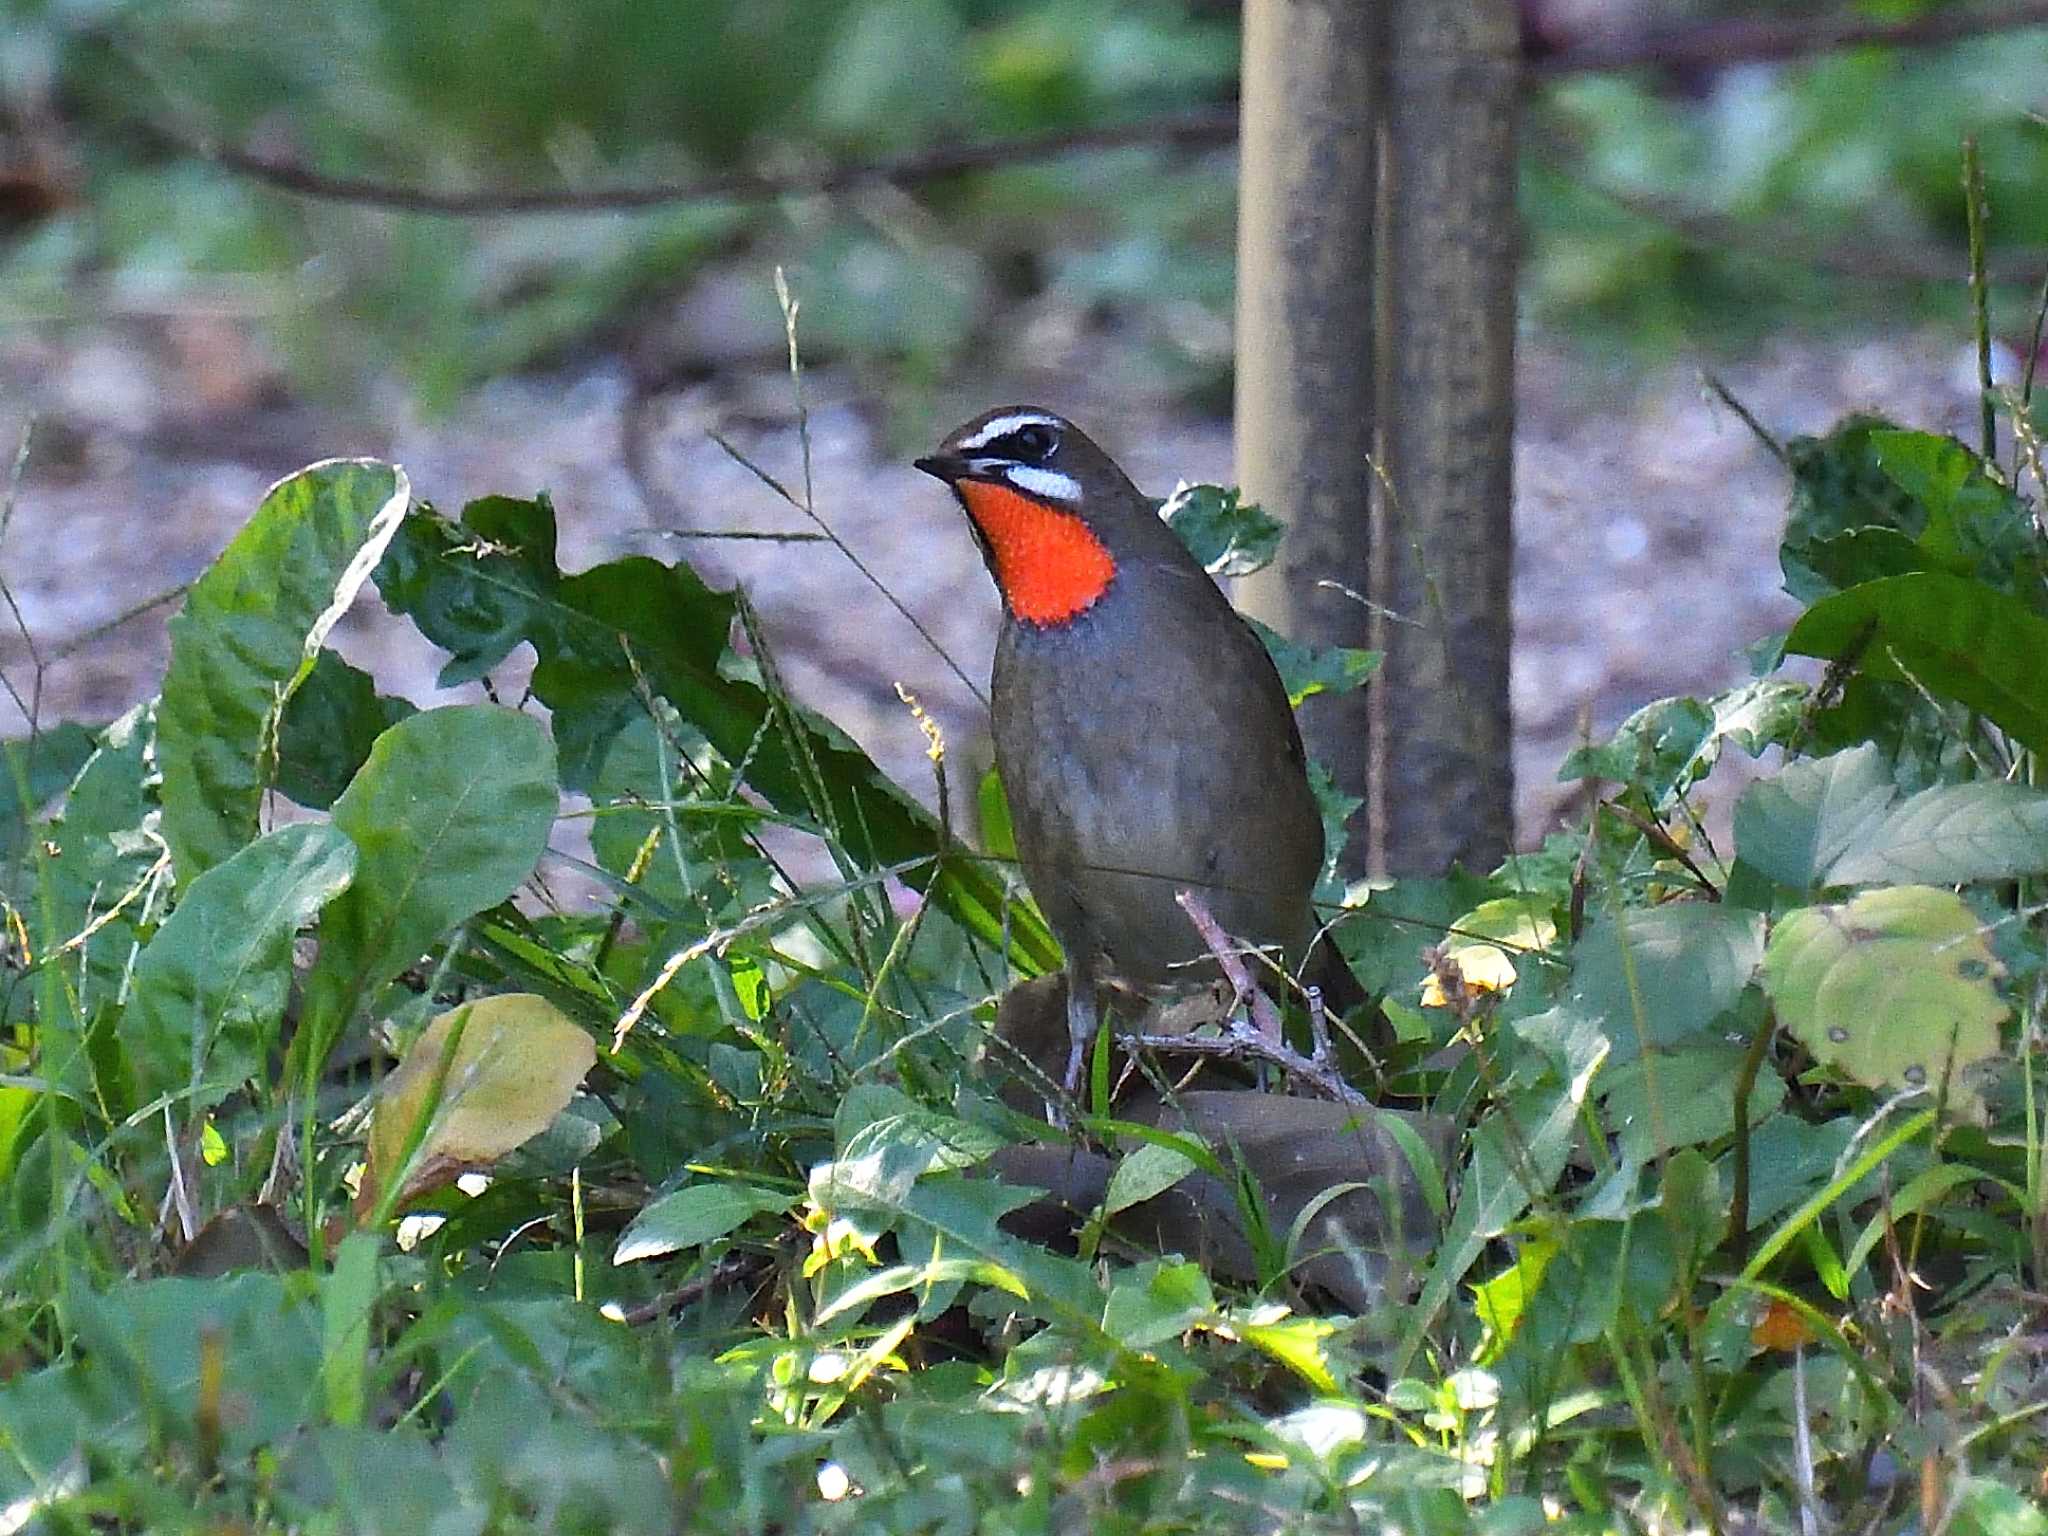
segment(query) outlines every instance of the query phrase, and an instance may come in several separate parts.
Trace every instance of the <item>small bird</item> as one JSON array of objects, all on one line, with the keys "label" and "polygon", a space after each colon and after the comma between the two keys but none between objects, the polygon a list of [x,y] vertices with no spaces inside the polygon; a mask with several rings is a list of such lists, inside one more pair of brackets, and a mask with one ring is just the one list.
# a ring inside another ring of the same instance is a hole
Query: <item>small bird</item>
[{"label": "small bird", "polygon": [[1316,930],[1309,899],[1324,856],[1323,830],[1287,692],[1263,644],[1148,499],[1108,455],[1071,423],[1046,409],[1004,406],[960,426],[915,467],[949,484],[964,510],[1005,606],[990,687],[994,746],[1024,876],[1066,954],[1067,1090],[1077,1087],[1085,1051],[1097,1031],[1097,985],[1112,978],[1142,989],[1198,980],[1208,952],[1176,898],[1181,890],[1197,892],[1226,933],[1301,961]]}]

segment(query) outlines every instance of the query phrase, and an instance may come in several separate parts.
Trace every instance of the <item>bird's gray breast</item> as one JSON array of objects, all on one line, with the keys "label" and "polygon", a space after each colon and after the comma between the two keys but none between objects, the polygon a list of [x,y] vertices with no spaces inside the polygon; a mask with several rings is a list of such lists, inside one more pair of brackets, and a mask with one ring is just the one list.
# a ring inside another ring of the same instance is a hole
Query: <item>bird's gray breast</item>
[{"label": "bird's gray breast", "polygon": [[1183,887],[1200,891],[1228,931],[1261,942],[1297,943],[1321,850],[1321,829],[1305,779],[1285,696],[1259,644],[1203,575],[1199,584],[1111,596],[1066,626],[1041,628],[1010,620],[999,643],[992,690],[996,752],[1026,877],[1063,943],[1100,946],[1117,972],[1142,980],[1163,980],[1166,966],[1199,954],[1199,942],[1173,897]]}]

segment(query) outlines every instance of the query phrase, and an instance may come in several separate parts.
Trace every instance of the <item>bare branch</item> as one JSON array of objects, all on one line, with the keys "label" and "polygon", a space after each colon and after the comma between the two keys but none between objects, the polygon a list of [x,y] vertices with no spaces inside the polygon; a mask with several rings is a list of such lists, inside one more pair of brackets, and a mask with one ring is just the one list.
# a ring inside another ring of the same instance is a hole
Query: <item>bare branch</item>
[{"label": "bare branch", "polygon": [[1329,1061],[1303,1057],[1286,1043],[1274,1002],[1253,984],[1244,963],[1245,949],[1225,932],[1197,893],[1183,888],[1175,896],[1236,994],[1237,1002],[1248,1007],[1253,1021],[1248,1026],[1233,1014],[1222,1036],[1213,1038],[1182,1035],[1141,1035],[1127,1038],[1123,1043],[1162,1052],[1260,1059],[1272,1063],[1337,1102],[1367,1106],[1371,1100],[1345,1080]]},{"label": "bare branch", "polygon": [[1542,76],[1615,71],[1649,66],[1712,71],[1743,63],[1783,61],[1864,46],[1929,47],[1980,35],[2048,26],[2048,0],[2005,0],[1966,9],[1940,10],[1895,21],[1848,12],[1832,16],[1786,19],[1740,18],[1713,21],[1610,38],[1590,38],[1525,60],[1530,73]]},{"label": "bare branch", "polygon": [[468,217],[550,213],[642,211],[680,204],[833,194],[876,183],[907,186],[968,172],[1135,146],[1203,147],[1232,142],[1236,131],[1236,107],[1224,104],[1172,115],[1054,133],[945,144],[870,161],[821,165],[783,175],[733,169],[690,180],[577,189],[491,187],[460,190],[414,186],[367,177],[326,174],[289,159],[254,152],[208,138],[189,137],[159,124],[147,130],[170,148],[268,186],[311,199],[421,213]]},{"label": "bare branch", "polygon": [[[639,211],[690,203],[833,194],[872,184],[909,186],[970,172],[1137,146],[1207,148],[1234,143],[1239,125],[1235,103],[1219,103],[1173,114],[1053,133],[944,144],[863,162],[817,165],[783,174],[731,169],[688,180],[588,188],[433,188],[320,171],[288,158],[264,154],[157,122],[140,123],[141,130],[172,150],[282,191],[317,200],[455,217]],[[2007,0],[1886,22],[1855,13],[1796,20],[1736,19],[1576,41],[1559,48],[1525,44],[1524,70],[1533,79],[1651,67],[1711,72],[1747,62],[1790,60],[1860,46],[1927,47],[1981,35],[2048,26],[2048,0]]]}]

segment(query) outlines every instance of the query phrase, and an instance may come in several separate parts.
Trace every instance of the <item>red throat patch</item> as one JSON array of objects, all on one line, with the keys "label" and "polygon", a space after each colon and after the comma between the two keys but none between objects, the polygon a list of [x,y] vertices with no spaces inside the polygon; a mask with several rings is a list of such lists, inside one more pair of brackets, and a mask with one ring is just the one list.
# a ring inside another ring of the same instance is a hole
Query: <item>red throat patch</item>
[{"label": "red throat patch", "polygon": [[1101,596],[1115,574],[1115,559],[1080,516],[1038,500],[1005,485],[979,480],[961,480],[954,487],[990,548],[997,582],[1008,608],[1020,619],[1041,626],[1062,623],[1089,609]]}]

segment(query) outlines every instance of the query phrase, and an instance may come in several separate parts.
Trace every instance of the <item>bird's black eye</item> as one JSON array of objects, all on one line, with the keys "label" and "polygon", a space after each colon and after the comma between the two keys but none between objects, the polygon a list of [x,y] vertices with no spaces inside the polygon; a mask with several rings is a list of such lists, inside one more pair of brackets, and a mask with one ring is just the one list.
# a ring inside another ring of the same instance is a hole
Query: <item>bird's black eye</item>
[{"label": "bird's black eye", "polygon": [[1006,435],[1001,441],[1001,446],[1016,460],[1033,463],[1042,462],[1056,451],[1059,441],[1057,431],[1049,425],[1031,422]]}]

